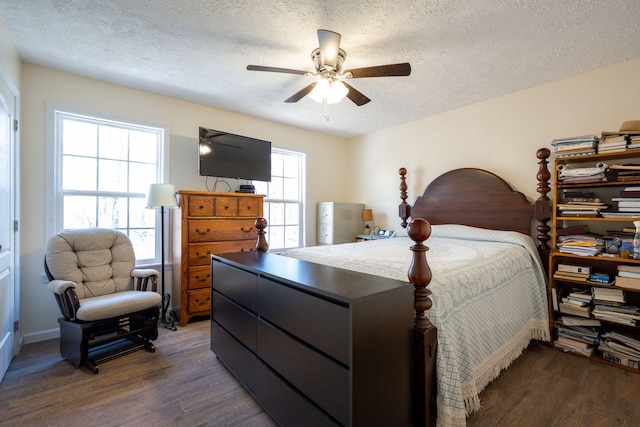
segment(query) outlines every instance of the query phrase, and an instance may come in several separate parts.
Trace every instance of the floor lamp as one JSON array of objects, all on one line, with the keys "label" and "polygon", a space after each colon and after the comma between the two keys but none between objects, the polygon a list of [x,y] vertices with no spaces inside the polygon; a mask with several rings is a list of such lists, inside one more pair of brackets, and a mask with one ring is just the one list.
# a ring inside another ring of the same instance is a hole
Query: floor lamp
[{"label": "floor lamp", "polygon": [[161,323],[164,327],[175,331],[177,329],[174,325],[174,319],[167,320],[166,313],[170,305],[171,295],[165,292],[165,241],[164,236],[165,220],[164,216],[165,208],[172,208],[178,206],[176,196],[176,192],[174,186],[170,184],[150,184],[149,191],[147,197],[147,208],[155,209],[160,208],[161,218],[161,288],[162,298]]}]

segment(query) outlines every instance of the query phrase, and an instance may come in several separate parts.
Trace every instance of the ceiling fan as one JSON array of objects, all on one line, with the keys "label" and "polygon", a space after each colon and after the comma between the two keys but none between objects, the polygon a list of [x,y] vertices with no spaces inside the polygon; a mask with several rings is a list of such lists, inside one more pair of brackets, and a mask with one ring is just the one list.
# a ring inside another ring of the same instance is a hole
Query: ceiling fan
[{"label": "ceiling fan", "polygon": [[348,84],[345,80],[369,77],[408,76],[411,72],[411,67],[409,63],[403,63],[391,64],[360,68],[343,71],[343,63],[346,58],[346,52],[340,48],[341,34],[332,31],[319,29],[317,31],[320,46],[312,51],[311,57],[315,65],[315,72],[310,72],[292,69],[254,65],[248,65],[246,70],[294,74],[308,76],[319,76],[318,80],[310,84],[284,101],[288,103],[295,103],[308,94],[314,100],[325,104],[337,102],[346,96],[359,107],[371,101],[369,98]]}]

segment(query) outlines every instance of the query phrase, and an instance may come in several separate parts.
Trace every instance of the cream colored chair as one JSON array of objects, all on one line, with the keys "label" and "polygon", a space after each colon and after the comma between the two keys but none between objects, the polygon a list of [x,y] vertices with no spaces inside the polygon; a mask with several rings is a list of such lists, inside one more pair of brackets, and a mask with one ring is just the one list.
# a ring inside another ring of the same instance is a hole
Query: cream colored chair
[{"label": "cream colored chair", "polygon": [[49,280],[48,289],[54,294],[62,314],[58,321],[60,325],[60,352],[62,357],[77,366],[85,365],[94,373],[98,373],[98,363],[142,349],[154,352],[155,348],[151,342],[158,337],[158,322],[161,297],[157,292],[158,271],[150,269],[136,269],[134,252],[130,239],[123,233],[113,229],[96,229],[67,230],[51,238],[48,243],[45,258],[45,270]]}]

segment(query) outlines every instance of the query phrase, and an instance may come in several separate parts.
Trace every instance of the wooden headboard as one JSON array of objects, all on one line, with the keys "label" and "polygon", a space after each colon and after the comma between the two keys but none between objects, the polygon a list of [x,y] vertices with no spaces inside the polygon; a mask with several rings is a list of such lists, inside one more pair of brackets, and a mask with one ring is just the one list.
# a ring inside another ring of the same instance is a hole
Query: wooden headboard
[{"label": "wooden headboard", "polygon": [[528,235],[531,235],[531,219],[536,218],[540,223],[536,229],[541,233],[536,237],[540,242],[540,251],[543,255],[548,249],[547,243],[550,239],[548,233],[550,229],[546,223],[551,219],[550,202],[548,197],[550,173],[547,166],[550,151],[544,147],[536,151],[539,167],[537,176],[538,184],[537,192],[541,195],[535,202],[530,202],[523,193],[515,190],[503,179],[491,172],[475,168],[464,168],[452,170],[439,176],[428,185],[421,196],[411,206],[407,202],[406,168],[401,168],[399,172],[401,181],[400,189],[402,202],[399,207],[399,214],[402,221],[402,226],[406,227],[408,218],[423,218],[433,225],[440,224],[459,224],[489,229],[515,231]]}]

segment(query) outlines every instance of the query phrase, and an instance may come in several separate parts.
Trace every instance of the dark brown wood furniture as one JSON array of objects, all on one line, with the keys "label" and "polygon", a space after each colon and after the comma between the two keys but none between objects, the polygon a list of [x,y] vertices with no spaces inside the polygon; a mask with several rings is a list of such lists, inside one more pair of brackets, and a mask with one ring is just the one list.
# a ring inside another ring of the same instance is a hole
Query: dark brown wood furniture
[{"label": "dark brown wood furniture", "polygon": [[[428,285],[432,276],[425,256],[428,249],[424,244],[431,232],[430,221],[435,224],[454,223],[500,230],[512,230],[530,234],[532,217],[537,216],[541,254],[547,253],[549,209],[547,160],[550,150],[542,149],[537,152],[539,161],[538,184],[539,199],[533,204],[494,174],[478,169],[462,169],[446,173],[432,182],[413,206],[407,204],[406,168],[401,169],[401,194],[400,217],[412,240],[413,259],[408,271],[408,279],[413,285],[413,303],[405,300],[407,289],[395,281],[264,253],[227,254],[212,256],[214,303],[212,307],[212,350],[281,425],[325,425],[335,423],[343,425],[433,425],[435,421],[435,360],[437,331],[425,315],[432,305]],[[257,244],[266,251],[266,242],[262,233]],[[405,306],[410,316],[397,312]],[[261,232],[267,222],[256,223]],[[444,206],[447,215],[437,213]],[[365,400],[369,410],[361,409]],[[389,346],[396,347],[392,354]]]},{"label": "dark brown wood furniture", "polygon": [[205,192],[185,190],[178,191],[179,207],[174,217],[173,274],[173,286],[174,304],[179,306],[178,316],[181,326],[185,326],[189,320],[195,316],[209,316],[211,301],[210,278],[210,254],[249,251],[256,251],[256,229],[254,225],[255,220],[263,215],[263,195],[238,193]]}]

